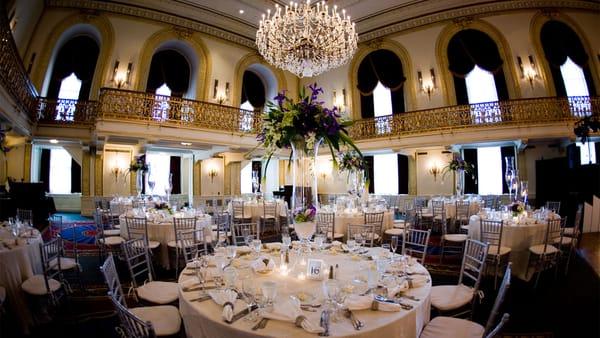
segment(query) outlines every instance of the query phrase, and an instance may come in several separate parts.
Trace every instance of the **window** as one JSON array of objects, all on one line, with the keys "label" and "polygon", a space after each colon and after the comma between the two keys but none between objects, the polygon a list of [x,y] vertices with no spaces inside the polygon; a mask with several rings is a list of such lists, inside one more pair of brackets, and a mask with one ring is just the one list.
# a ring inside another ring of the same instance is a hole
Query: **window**
[{"label": "window", "polygon": [[62,148],[52,148],[50,151],[50,158],[49,187],[50,188],[49,192],[53,194],[71,194],[71,169],[72,159],[68,152]]},{"label": "window", "polygon": [[587,101],[582,101],[571,97],[589,96],[589,93],[583,69],[572,61],[568,56],[564,64],[560,66],[560,69],[571,108],[571,111],[577,116],[591,115],[591,104]]},{"label": "window", "polygon": [[477,164],[476,166],[478,178],[478,193],[482,195],[501,195],[502,193],[503,176],[502,169],[502,164],[501,147],[483,147],[477,149]]},{"label": "window", "polygon": [[240,125],[240,130],[243,131],[249,131],[252,129],[253,119],[253,113],[249,113],[254,111],[254,108],[251,103],[247,100],[240,106],[240,110],[241,109],[246,111],[241,112]]},{"label": "window", "polygon": [[245,102],[241,104],[240,109],[252,111],[254,110],[254,108],[250,103],[249,101],[245,101]]},{"label": "window", "polygon": [[156,89],[155,94],[156,94],[154,107],[153,114],[153,118],[157,120],[167,120],[169,117],[169,98],[171,95],[171,91],[169,87],[164,82],[160,87]]},{"label": "window", "polygon": [[62,80],[59,90],[58,99],[58,104],[56,108],[56,120],[70,121],[74,121],[74,116],[76,105],[76,100],[78,100],[81,88],[82,83],[73,72],[70,75]]},{"label": "window", "polygon": [[466,75],[465,80],[469,104],[477,104],[495,102],[490,104],[476,106],[471,108],[471,113],[472,117],[476,123],[484,123],[497,122],[501,121],[500,116],[500,112],[497,104],[498,98],[494,77],[491,72],[481,69],[479,66],[475,65],[474,69]]},{"label": "window", "polygon": [[[392,102],[391,93],[390,89],[386,88],[381,82],[378,82],[377,85],[373,91],[374,111],[375,117],[387,116],[392,114]],[[376,131],[378,134],[391,132],[391,127],[388,119],[376,119]]]},{"label": "window", "polygon": [[[146,192],[148,193],[160,195],[166,194],[165,189],[169,186],[170,164],[170,156],[164,153],[159,153],[147,152],[146,155],[146,162],[149,167],[148,178],[146,184]],[[149,188],[148,182],[151,181],[156,182],[153,190]]]},{"label": "window", "polygon": [[597,164],[595,146],[595,142],[591,142],[589,141],[584,144],[578,142],[575,144],[579,147],[580,153],[580,165]]},{"label": "window", "polygon": [[374,194],[398,194],[398,165],[397,154],[392,153],[392,154],[373,155],[373,167],[374,177],[370,179],[373,185],[374,183]]},{"label": "window", "polygon": [[249,161],[241,169],[240,186],[242,195],[243,194],[247,194],[252,193],[252,184],[253,180],[252,173],[252,163],[253,162]]}]

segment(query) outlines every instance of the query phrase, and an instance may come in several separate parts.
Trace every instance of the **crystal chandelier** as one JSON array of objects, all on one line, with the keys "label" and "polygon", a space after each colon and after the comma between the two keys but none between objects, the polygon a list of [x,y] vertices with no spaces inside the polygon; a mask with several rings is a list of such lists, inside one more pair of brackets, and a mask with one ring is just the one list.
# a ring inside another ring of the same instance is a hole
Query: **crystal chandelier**
[{"label": "crystal chandelier", "polygon": [[256,43],[260,54],[270,63],[279,68],[290,71],[300,77],[308,77],[315,76],[344,64],[350,60],[356,51],[358,37],[355,30],[355,24],[350,21],[350,16],[346,15],[345,10],[340,14],[337,10],[337,6],[333,6],[332,10],[323,2],[311,6],[310,0],[300,4],[292,2],[283,9],[277,4],[273,15],[269,9],[267,15],[262,17],[256,37]]}]

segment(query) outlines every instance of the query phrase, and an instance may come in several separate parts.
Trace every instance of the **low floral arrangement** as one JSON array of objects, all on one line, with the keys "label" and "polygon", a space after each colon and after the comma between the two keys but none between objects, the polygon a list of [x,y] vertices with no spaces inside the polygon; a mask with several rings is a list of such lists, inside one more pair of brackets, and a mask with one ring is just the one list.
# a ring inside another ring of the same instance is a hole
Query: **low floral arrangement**
[{"label": "low floral arrangement", "polygon": [[451,161],[443,168],[443,175],[445,176],[448,172],[453,171],[453,172],[460,171],[464,171],[464,173],[469,174],[474,178],[475,169],[474,165],[469,163],[462,158],[459,153],[453,153],[453,157]]},{"label": "low floral arrangement", "polygon": [[173,210],[171,208],[168,203],[164,202],[159,202],[161,203],[156,203],[154,207],[155,210],[166,210],[169,214],[173,214]]},{"label": "low floral arrangement", "polygon": [[305,209],[300,208],[296,210],[294,214],[294,218],[295,222],[299,223],[304,222],[311,222],[314,220],[316,213],[316,209],[312,204]]},{"label": "low floral arrangement", "polygon": [[323,107],[324,102],[318,100],[318,96],[324,92],[316,83],[308,86],[311,92],[308,96],[304,87],[300,90],[299,98],[297,102],[286,96],[284,92],[279,93],[274,99],[277,103],[267,102],[267,110],[262,116],[263,128],[256,138],[266,149],[265,158],[267,158],[266,168],[273,154],[279,149],[290,148],[292,144],[301,145],[308,154],[320,139],[329,146],[335,166],[337,163],[335,152],[340,150],[340,146],[345,145],[353,149],[361,155],[360,151],[349,136],[347,129],[352,123],[352,121],[342,119],[337,107],[331,109]]},{"label": "low floral arrangement", "polygon": [[525,210],[525,205],[524,203],[520,201],[516,201],[510,205],[510,209],[512,213],[513,217],[517,217],[522,214]]},{"label": "low floral arrangement", "polygon": [[145,155],[140,155],[135,158],[131,163],[129,167],[129,171],[132,172],[136,172],[140,171],[143,173],[147,172],[149,169],[149,167],[145,160]]},{"label": "low floral arrangement", "polygon": [[338,165],[340,170],[348,172],[360,171],[364,171],[366,168],[366,164],[362,155],[355,151],[340,152],[338,155]]}]

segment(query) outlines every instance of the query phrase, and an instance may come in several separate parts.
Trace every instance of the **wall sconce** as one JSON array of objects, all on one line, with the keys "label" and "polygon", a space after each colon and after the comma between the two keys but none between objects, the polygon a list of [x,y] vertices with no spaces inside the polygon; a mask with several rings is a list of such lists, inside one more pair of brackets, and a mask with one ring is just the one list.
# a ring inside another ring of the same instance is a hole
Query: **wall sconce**
[{"label": "wall sconce", "polygon": [[131,71],[132,69],[132,62],[128,63],[128,66],[126,71],[120,71],[119,68],[119,61],[117,60],[114,65],[112,81],[119,89],[121,88],[129,85]]},{"label": "wall sconce", "polygon": [[441,175],[442,170],[438,165],[437,163],[433,163],[430,167],[428,171],[434,178],[434,182],[437,181],[437,177],[440,173]]},{"label": "wall sconce", "polygon": [[217,102],[222,105],[225,102],[229,101],[230,87],[230,86],[229,82],[226,82],[225,88],[224,92],[220,91],[218,85],[219,82],[218,79],[215,79],[213,91],[213,99]]},{"label": "wall sconce", "polygon": [[423,79],[422,72],[418,70],[418,74],[419,87],[420,91],[427,94],[430,101],[431,95],[436,88],[437,90],[435,74],[435,73],[433,68],[430,69],[430,80],[426,81]]},{"label": "wall sconce", "polygon": [[537,72],[535,63],[534,59],[532,55],[528,55],[528,59],[529,63],[528,67],[524,66],[521,57],[517,56],[518,65],[520,70],[521,76],[522,79],[526,79],[530,84],[530,85],[533,90],[533,86],[534,80],[538,78],[539,76]]},{"label": "wall sconce", "polygon": [[208,175],[211,179],[211,183],[213,183],[215,177],[218,176],[218,172],[216,168],[213,167],[208,170]]},{"label": "wall sconce", "polygon": [[126,173],[126,169],[122,168],[117,164],[116,164],[111,168],[110,172],[114,177],[115,183],[118,183],[119,176],[124,176]]},{"label": "wall sconce", "polygon": [[334,89],[333,94],[333,105],[339,109],[340,111],[345,109],[346,105],[346,91],[344,87],[342,90],[342,95],[337,95],[336,91]]}]

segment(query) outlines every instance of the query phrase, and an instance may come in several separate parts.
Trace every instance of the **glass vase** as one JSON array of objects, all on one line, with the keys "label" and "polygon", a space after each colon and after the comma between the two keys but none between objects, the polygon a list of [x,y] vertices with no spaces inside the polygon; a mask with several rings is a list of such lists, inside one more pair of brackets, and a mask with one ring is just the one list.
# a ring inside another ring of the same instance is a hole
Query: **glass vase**
[{"label": "glass vase", "polygon": [[512,156],[507,156],[509,157],[505,157],[505,182],[507,186],[509,194],[509,200],[513,201],[512,200],[512,187],[513,181],[515,174],[514,169],[515,171],[514,157]]},{"label": "glass vase", "polygon": [[291,209],[294,215],[299,212],[303,212],[311,205],[318,209],[317,175],[315,175],[315,165],[319,147],[322,142],[322,139],[315,142],[314,146],[308,149],[305,140],[301,139],[291,143],[292,153],[291,159],[292,177],[292,190]]},{"label": "glass vase", "polygon": [[464,193],[464,181],[465,179],[464,174],[464,170],[455,170],[456,180],[456,195],[458,198],[462,198]]},{"label": "glass vase", "polygon": [[364,172],[361,170],[354,170],[348,172],[348,177],[347,181],[348,187],[348,192],[351,197],[356,197],[360,198],[362,196],[364,188]]},{"label": "glass vase", "polygon": [[136,188],[137,196],[140,197],[141,197],[143,189],[144,180],[143,179],[143,172],[141,171],[136,171]]}]

